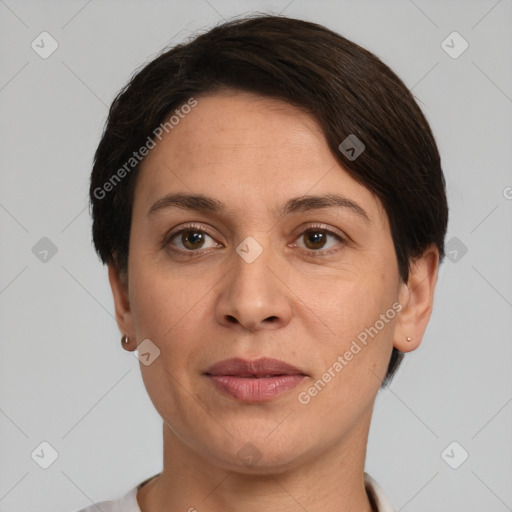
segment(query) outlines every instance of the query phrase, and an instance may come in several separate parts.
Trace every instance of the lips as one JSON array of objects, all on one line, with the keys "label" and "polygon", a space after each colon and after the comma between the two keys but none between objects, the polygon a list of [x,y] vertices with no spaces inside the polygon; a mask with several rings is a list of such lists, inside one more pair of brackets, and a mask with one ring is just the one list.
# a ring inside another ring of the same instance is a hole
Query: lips
[{"label": "lips", "polygon": [[236,358],[219,362],[210,367],[205,374],[220,392],[232,398],[239,400],[253,402],[270,400],[295,387],[306,377],[305,373],[293,366],[277,359],[263,358],[251,361]]},{"label": "lips", "polygon": [[206,374],[216,376],[220,375],[229,376],[233,376],[249,378],[262,378],[271,376],[288,375],[304,375],[302,371],[280,360],[268,358],[262,358],[251,361],[247,361],[240,358],[235,358],[216,363],[207,370]]}]

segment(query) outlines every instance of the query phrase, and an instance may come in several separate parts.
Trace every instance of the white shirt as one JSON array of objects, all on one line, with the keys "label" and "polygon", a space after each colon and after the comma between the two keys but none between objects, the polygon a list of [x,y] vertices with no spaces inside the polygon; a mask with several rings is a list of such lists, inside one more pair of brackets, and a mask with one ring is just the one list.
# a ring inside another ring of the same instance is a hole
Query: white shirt
[{"label": "white shirt", "polygon": [[[98,512],[99,509],[102,512],[142,512],[137,501],[137,490],[157,475],[154,475],[137,485],[117,500],[101,502],[83,509],[77,512]],[[376,509],[380,512],[395,512],[395,511],[379,486],[367,473],[364,474],[366,490],[370,497],[375,503]]]}]

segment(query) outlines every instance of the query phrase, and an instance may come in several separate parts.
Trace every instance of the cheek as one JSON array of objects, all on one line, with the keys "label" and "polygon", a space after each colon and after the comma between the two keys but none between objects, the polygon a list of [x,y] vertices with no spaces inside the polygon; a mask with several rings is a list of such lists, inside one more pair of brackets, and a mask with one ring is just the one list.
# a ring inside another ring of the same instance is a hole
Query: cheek
[{"label": "cheek", "polygon": [[392,270],[386,273],[378,268],[366,267],[366,271],[351,275],[350,279],[342,278],[332,280],[329,286],[330,292],[320,295],[321,304],[317,303],[317,307],[323,321],[329,328],[329,335],[315,343],[321,356],[320,371],[314,378],[320,379],[317,388],[323,389],[323,383],[328,380],[328,390],[322,393],[329,402],[344,405],[369,400],[380,386],[381,380],[384,376],[392,349],[394,324],[396,316],[398,277]]},{"label": "cheek", "polygon": [[[216,281],[196,283],[193,278],[164,273],[148,264],[137,268],[143,270],[138,272],[134,267],[133,280],[134,290],[132,308],[136,336],[138,341],[149,339],[160,349],[159,365],[152,370],[162,372],[166,370],[174,375],[179,374],[180,380],[187,379],[186,369],[194,366],[204,350],[207,341],[205,337],[208,331],[207,325],[211,325],[212,320],[211,305],[211,296],[207,293]],[[149,366],[142,371],[153,369]]]},{"label": "cheek", "polygon": [[353,275],[348,280],[343,277],[332,279],[329,284],[329,292],[318,293],[319,301],[317,306],[323,317],[335,333],[337,338],[344,339],[355,337],[358,333],[371,326],[388,310],[397,299],[397,287],[392,278],[376,270],[368,269]]},{"label": "cheek", "polygon": [[158,347],[159,354],[150,365],[140,365],[143,381],[153,404],[162,417],[169,418],[185,414],[186,405],[191,401],[181,396],[183,388],[191,389],[189,370],[196,364],[204,344],[204,336],[199,335],[205,320],[198,317],[201,312],[201,294],[192,286],[185,286],[172,276],[164,276],[161,272],[157,272],[147,265],[142,272],[133,271],[132,278],[133,294],[132,311],[137,342],[148,339]]},{"label": "cheek", "polygon": [[160,362],[167,358],[170,345],[174,337],[176,330],[180,328],[180,318],[186,317],[186,301],[182,293],[178,293],[171,287],[171,283],[163,281],[149,271],[139,273],[135,270],[132,275],[131,287],[133,291],[130,301],[136,338],[138,343],[147,338],[160,349]]}]

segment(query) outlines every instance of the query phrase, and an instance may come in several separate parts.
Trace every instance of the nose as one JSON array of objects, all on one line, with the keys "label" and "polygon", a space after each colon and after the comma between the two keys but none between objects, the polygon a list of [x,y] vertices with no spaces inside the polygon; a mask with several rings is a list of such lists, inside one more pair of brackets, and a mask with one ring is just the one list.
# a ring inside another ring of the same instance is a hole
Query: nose
[{"label": "nose", "polygon": [[284,327],[290,322],[292,311],[291,299],[293,295],[286,284],[285,268],[273,250],[267,247],[254,261],[247,260],[234,251],[232,257],[231,268],[223,280],[218,284],[219,288],[215,311],[216,319],[220,324],[231,328],[236,327],[242,332],[264,330],[271,330]]}]

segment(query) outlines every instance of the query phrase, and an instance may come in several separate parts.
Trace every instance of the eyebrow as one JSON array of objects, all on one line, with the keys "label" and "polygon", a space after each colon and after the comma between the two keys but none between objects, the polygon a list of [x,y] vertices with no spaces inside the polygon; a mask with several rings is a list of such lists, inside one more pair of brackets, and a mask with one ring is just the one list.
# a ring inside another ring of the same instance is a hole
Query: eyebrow
[{"label": "eyebrow", "polygon": [[[358,204],[352,200],[339,194],[327,194],[323,195],[311,195],[301,196],[289,199],[285,204],[278,208],[271,211],[276,217],[280,217],[289,214],[336,207],[350,210],[367,222],[371,222],[369,217],[365,210]],[[165,208],[177,208],[202,212],[218,213],[227,210],[227,206],[220,201],[211,197],[201,194],[175,193],[170,193],[157,200],[148,211],[148,215],[152,215],[156,212]]]}]

